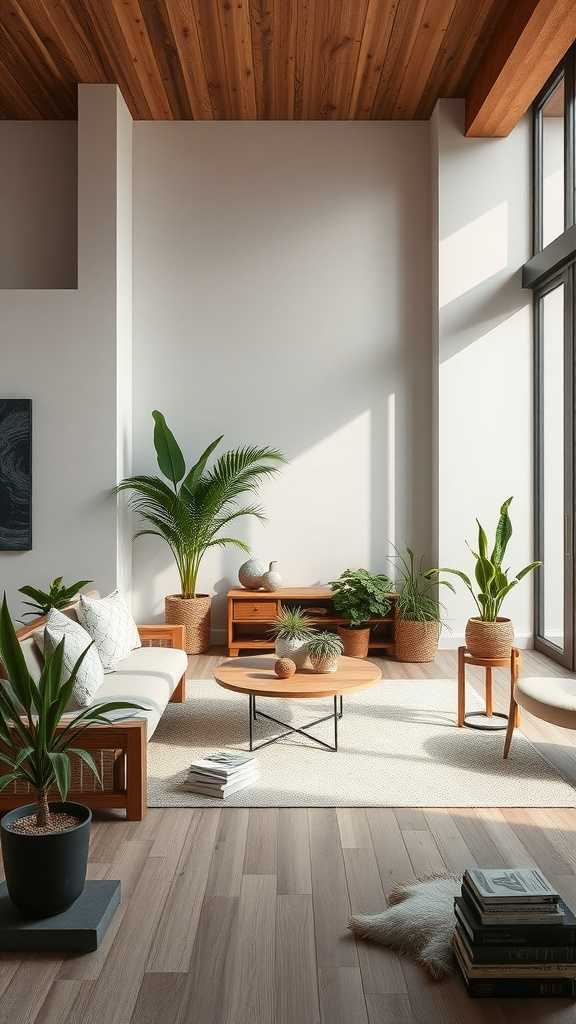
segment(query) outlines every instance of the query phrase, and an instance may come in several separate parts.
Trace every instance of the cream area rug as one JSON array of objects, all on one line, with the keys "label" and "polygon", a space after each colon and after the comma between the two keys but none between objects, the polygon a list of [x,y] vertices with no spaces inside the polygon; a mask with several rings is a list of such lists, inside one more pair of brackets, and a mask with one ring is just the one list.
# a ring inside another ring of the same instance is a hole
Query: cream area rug
[{"label": "cream area rug", "polygon": [[[229,806],[248,807],[412,806],[429,807],[489,806],[576,807],[576,789],[567,783],[520,732],[516,732],[508,761],[503,761],[504,732],[490,733],[455,726],[456,681],[441,679],[385,680],[344,700],[344,716],[339,722],[339,752],[331,752],[295,734],[255,753],[260,777],[254,784],[222,801],[190,793],[182,787],[190,762],[213,750],[248,750],[248,698],[223,689],[211,680],[189,680],[186,704],[169,704],[148,746],[149,770],[148,801],[151,807]],[[258,698],[258,709],[296,726],[331,712],[332,700],[287,701]],[[255,725],[255,741],[270,737],[282,730],[260,718]],[[331,720],[314,728],[315,734],[332,743],[334,729]],[[470,687],[467,694],[468,710],[481,710],[480,699]]]}]

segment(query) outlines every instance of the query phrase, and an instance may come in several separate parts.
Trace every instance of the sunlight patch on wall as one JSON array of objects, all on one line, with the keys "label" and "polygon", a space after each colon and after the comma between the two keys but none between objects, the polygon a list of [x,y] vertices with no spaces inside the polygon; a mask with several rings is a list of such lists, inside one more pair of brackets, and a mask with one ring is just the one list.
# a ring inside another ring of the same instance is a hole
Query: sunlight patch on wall
[{"label": "sunlight patch on wall", "polygon": [[471,290],[478,285],[506,267],[508,262],[508,202],[503,202],[470,222],[440,242],[439,251],[439,305],[443,307]]}]

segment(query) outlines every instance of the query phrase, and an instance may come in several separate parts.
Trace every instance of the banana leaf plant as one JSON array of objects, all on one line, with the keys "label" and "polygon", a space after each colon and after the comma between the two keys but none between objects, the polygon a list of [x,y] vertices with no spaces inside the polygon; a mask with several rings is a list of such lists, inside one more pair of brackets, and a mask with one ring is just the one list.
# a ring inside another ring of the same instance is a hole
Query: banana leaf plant
[{"label": "banana leaf plant", "polygon": [[275,474],[286,460],[279,450],[267,447],[242,447],[222,453],[215,461],[211,468],[207,469],[209,459],[222,440],[223,434],[210,444],[191,468],[187,469],[185,458],[163,415],[154,410],[154,442],[158,465],[163,476],[141,475],[124,479],[116,490],[129,492],[129,505],[148,525],[135,536],[150,535],[159,537],[168,544],[176,562],[183,598],[195,597],[201,560],[210,548],[232,545],[246,552],[250,550],[247,544],[238,538],[220,533],[239,517],[251,516],[261,520],[265,518],[263,510],[256,504],[239,504],[239,498],[245,494],[256,492],[262,480]]},{"label": "banana leaf plant", "polygon": [[84,585],[94,582],[90,580],[81,580],[67,586],[63,581],[63,577],[57,577],[50,584],[47,592],[29,585],[20,588],[19,592],[33,600],[22,602],[32,610],[23,613],[24,616],[45,616],[52,608],[60,610],[70,603]]},{"label": "banana leaf plant", "polygon": [[108,724],[107,713],[120,710],[144,710],[140,705],[122,700],[95,704],[73,715],[59,731],[59,726],[71,697],[77,673],[90,646],[80,655],[68,678],[63,670],[64,638],[52,654],[46,656],[39,682],[35,682],[29,672],[8,609],[5,595],[0,614],[0,660],[6,672],[7,680],[0,679],[0,764],[9,770],[0,776],[0,791],[16,780],[26,780],[35,792],[38,805],[36,820],[37,827],[45,827],[49,819],[48,791],[55,783],[64,802],[69,791],[71,774],[70,755],[75,754],[86,764],[101,784],[98,769],[90,753],[77,744],[83,732],[92,724]]},{"label": "banana leaf plant", "polygon": [[475,588],[469,576],[461,570],[450,568],[431,569],[425,574],[428,578],[441,573],[449,573],[457,576],[464,584],[472,596],[482,621],[493,622],[498,618],[503,602],[512,589],[526,576],[541,565],[541,561],[536,560],[527,565],[510,578],[511,569],[501,567],[512,533],[512,525],[508,510],[513,498],[509,497],[501,506],[498,523],[496,528],[494,544],[490,556],[488,552],[488,536],[477,518],[476,522],[478,527],[478,550],[470,549],[475,559]]}]

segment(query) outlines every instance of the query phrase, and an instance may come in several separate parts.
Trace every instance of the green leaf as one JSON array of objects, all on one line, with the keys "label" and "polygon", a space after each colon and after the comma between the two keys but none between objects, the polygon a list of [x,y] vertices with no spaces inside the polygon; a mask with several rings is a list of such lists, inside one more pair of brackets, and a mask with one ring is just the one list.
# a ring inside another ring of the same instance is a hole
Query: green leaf
[{"label": "green leaf", "polygon": [[530,563],[517,573],[516,580],[520,580],[529,573],[533,571],[537,568],[542,565],[541,561],[536,560]]},{"label": "green leaf", "polygon": [[70,763],[67,753],[48,751],[47,756],[52,766],[57,786],[62,800],[66,801],[70,786]]},{"label": "green leaf", "polygon": [[482,559],[486,558],[487,544],[487,537],[485,532],[478,519],[476,520],[478,527],[478,543],[479,555]]},{"label": "green leaf", "polygon": [[207,464],[209,457],[222,440],[224,435],[221,435],[207,447],[196,463],[191,469],[186,477],[183,481],[182,486],[192,495],[196,484],[201,477]]},{"label": "green leaf", "polygon": [[175,487],[185,474],[185,460],[180,448],[174,436],[168,427],[164,417],[159,411],[155,410],[152,414],[155,423],[154,432],[154,443],[156,451],[158,464],[161,471],[167,478],[171,480]]},{"label": "green leaf", "polygon": [[32,696],[29,671],[26,664],[21,646],[17,638],[8,609],[5,593],[4,595],[0,615],[0,659],[4,664],[15,695],[27,714],[31,712]]},{"label": "green leaf", "polygon": [[479,586],[484,593],[489,593],[489,586],[495,575],[495,569],[491,562],[486,558],[479,555],[476,562],[475,573],[476,579]]},{"label": "green leaf", "polygon": [[508,511],[511,501],[512,503],[513,497],[509,497],[502,505],[500,509],[500,516],[496,531],[494,548],[491,557],[491,561],[497,566],[501,565],[507,546],[512,535],[512,526]]},{"label": "green leaf", "polygon": [[0,776],[0,792],[13,782],[21,778],[20,772],[13,772]]},{"label": "green leaf", "polygon": [[91,770],[101,787],[102,785],[101,777],[95,762],[91,754],[84,749],[71,747],[67,748],[67,753],[72,753],[79,757]]}]

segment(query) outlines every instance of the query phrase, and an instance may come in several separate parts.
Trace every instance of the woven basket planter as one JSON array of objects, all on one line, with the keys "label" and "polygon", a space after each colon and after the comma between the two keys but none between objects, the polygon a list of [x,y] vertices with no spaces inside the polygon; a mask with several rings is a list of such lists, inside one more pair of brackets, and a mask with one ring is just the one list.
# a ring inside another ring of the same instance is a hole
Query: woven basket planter
[{"label": "woven basket planter", "polygon": [[199,595],[193,598],[183,598],[179,595],[170,595],[165,597],[165,621],[169,624],[184,625],[186,630],[185,650],[189,654],[199,654],[208,650],[210,642],[210,626],[211,598],[207,595]]},{"label": "woven basket planter", "polygon": [[369,648],[370,632],[370,628],[355,629],[338,626],[338,633],[343,642],[344,648],[343,654],[348,657],[365,658],[368,656]]},{"label": "woven basket planter", "polygon": [[485,622],[476,617],[468,619],[465,632],[466,647],[472,656],[479,658],[510,658],[514,639],[514,632],[511,620],[504,618],[499,618],[493,622]]},{"label": "woven basket planter", "polygon": [[396,624],[395,654],[398,661],[416,663],[427,663],[433,661],[437,653],[439,636],[439,623],[435,621],[415,621],[405,620],[398,618]]},{"label": "woven basket planter", "polygon": [[310,654],[309,656],[311,667],[315,673],[323,674],[336,672],[338,668],[338,656],[319,656]]}]

